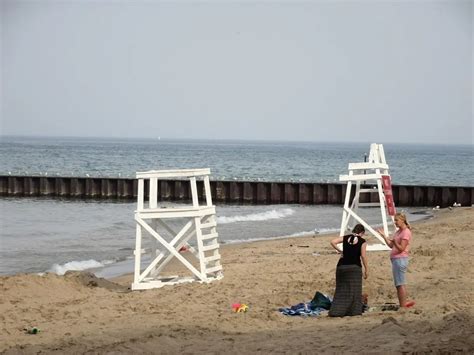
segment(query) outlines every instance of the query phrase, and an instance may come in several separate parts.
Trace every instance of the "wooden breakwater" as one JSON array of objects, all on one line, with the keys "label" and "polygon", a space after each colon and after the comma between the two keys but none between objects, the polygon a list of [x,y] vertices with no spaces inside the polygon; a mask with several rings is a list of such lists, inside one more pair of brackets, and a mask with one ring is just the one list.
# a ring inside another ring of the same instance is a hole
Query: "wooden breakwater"
[{"label": "wooden breakwater", "polygon": [[[234,181],[211,181],[212,198],[215,202],[228,203],[269,204],[343,204],[346,190],[346,184],[334,183],[259,182]],[[67,198],[84,198],[130,200],[136,200],[137,192],[137,180],[124,178],[74,177],[22,176],[2,175],[0,179],[0,196],[30,197],[37,196],[43,196]],[[452,206],[455,202],[465,206],[471,206],[474,202],[474,187],[393,185],[393,194],[396,206],[438,206],[443,207]],[[159,180],[158,185],[158,200],[163,201],[183,201],[190,200],[190,190],[188,181],[176,180]],[[377,194],[362,194],[360,202],[378,202]],[[203,198],[203,182],[198,180],[198,197]],[[148,197],[149,186],[145,186],[146,197]]]}]

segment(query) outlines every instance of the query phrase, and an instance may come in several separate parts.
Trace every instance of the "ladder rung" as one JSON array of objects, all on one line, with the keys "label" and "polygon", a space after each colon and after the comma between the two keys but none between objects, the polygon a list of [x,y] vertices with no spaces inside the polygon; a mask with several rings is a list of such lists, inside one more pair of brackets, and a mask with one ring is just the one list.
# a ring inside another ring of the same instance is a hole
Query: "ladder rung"
[{"label": "ladder rung", "polygon": [[206,263],[218,260],[220,260],[221,256],[220,254],[216,254],[218,255],[213,255],[209,257],[204,258],[204,262]]},{"label": "ladder rung", "polygon": [[218,233],[211,233],[209,234],[203,234],[201,238],[203,240],[207,240],[211,239],[216,238],[218,237]]},{"label": "ladder rung", "polygon": [[215,272],[223,270],[222,269],[222,265],[218,265],[210,268],[206,268],[206,274]]},{"label": "ladder rung", "polygon": [[208,228],[216,227],[216,225],[217,225],[215,221],[211,222],[209,222],[201,224],[201,229]]},{"label": "ladder rung", "polygon": [[378,193],[378,189],[370,189],[366,188],[368,189],[360,189],[359,192],[364,193]]},{"label": "ladder rung", "polygon": [[382,178],[382,174],[378,173],[380,174],[374,173],[376,174],[351,175],[340,175],[339,180],[340,181],[352,181],[350,182],[369,180],[378,180]]},{"label": "ladder rung", "polygon": [[219,244],[218,243],[214,243],[206,246],[203,246],[202,250],[203,252],[217,249],[219,248]]},{"label": "ladder rung", "polygon": [[374,202],[372,203],[359,203],[359,207],[376,207],[380,206],[380,203],[378,202]]}]

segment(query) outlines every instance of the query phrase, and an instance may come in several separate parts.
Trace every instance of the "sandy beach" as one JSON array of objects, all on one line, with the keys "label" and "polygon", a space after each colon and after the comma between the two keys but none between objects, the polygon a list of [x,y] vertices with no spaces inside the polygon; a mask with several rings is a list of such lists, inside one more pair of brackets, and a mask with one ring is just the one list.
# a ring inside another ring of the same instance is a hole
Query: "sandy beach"
[{"label": "sandy beach", "polygon": [[[333,235],[285,239],[224,246],[221,250],[225,276],[222,280],[208,284],[191,283],[146,291],[128,292],[132,276],[124,276],[112,282],[96,278],[86,273],[69,273],[64,276],[23,274],[0,278],[0,353],[10,354],[25,353],[98,353],[203,353],[210,354],[233,353],[425,353],[474,353],[474,317],[473,267],[474,209],[463,207],[433,211],[434,218],[413,224],[413,240],[408,278],[409,298],[417,301],[415,307],[397,311],[383,311],[376,309],[359,316],[334,319],[323,315],[316,317],[291,317],[280,314],[277,309],[310,300],[317,290],[332,296],[335,285],[335,270],[338,256],[328,244]],[[369,276],[363,287],[369,298],[369,307],[396,301],[388,252],[369,252]],[[247,313],[233,313],[230,306],[236,302],[249,304]],[[27,334],[24,329],[33,326],[40,328],[39,334]]]}]

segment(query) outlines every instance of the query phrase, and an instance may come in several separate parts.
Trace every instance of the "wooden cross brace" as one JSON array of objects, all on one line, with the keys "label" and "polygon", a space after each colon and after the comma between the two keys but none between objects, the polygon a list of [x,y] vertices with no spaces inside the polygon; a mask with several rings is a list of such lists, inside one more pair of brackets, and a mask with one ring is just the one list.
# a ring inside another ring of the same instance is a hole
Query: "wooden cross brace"
[{"label": "wooden cross brace", "polygon": [[202,281],[206,281],[206,275],[197,270],[194,266],[179,253],[179,250],[185,245],[187,245],[194,256],[198,257],[196,250],[187,244],[188,240],[196,234],[196,229],[190,230],[194,223],[194,218],[187,222],[181,230],[177,233],[167,225],[162,220],[158,220],[158,223],[175,236],[169,243],[143,219],[136,215],[134,220],[170,252],[168,256],[162,261],[165,256],[165,252],[161,251],[144,271],[139,275],[138,282],[143,281],[148,275],[152,274],[155,276],[175,257],[197,277]]}]

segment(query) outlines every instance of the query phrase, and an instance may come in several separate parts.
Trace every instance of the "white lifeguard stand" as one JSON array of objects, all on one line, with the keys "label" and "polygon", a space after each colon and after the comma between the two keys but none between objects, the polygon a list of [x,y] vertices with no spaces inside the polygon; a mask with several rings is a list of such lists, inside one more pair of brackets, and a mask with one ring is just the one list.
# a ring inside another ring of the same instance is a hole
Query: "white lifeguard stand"
[{"label": "white lifeguard stand", "polygon": [[[395,212],[389,172],[389,168],[386,162],[383,146],[382,144],[371,143],[369,157],[367,162],[355,163],[350,163],[348,168],[349,170],[349,175],[340,175],[339,181],[347,182],[347,187],[340,231],[340,237],[348,233],[351,229],[351,222],[361,223],[369,233],[376,237],[382,243],[376,244],[369,244],[366,250],[391,250],[385,243],[384,240],[358,213],[359,207],[375,207],[380,206],[380,210],[384,233],[388,235],[388,227],[386,210],[388,209],[391,225],[393,224]],[[379,202],[360,202],[360,194],[371,194],[377,193],[379,198]],[[351,191],[353,182],[355,185],[355,193],[351,205],[350,203]],[[365,184],[371,184],[375,183],[374,188],[361,188],[361,181]]]},{"label": "white lifeguard stand", "polygon": [[[136,231],[135,266],[132,290],[139,290],[157,288],[167,285],[196,281],[201,282],[209,282],[222,278],[223,274],[219,251],[218,234],[216,230],[215,207],[212,202],[209,178],[211,169],[190,169],[188,170],[169,170],[137,172],[136,176],[138,180],[138,193],[137,210],[135,211]],[[159,207],[157,202],[158,188],[158,180],[166,178],[181,178],[189,180],[192,200],[192,206],[167,208]],[[191,271],[193,276],[189,277],[171,276],[159,276],[164,268],[174,258],[178,259],[185,267]],[[152,243],[150,264],[141,272],[143,230],[152,237]],[[197,187],[197,179],[203,179],[206,205],[199,206]],[[184,225],[178,232],[168,225],[170,219],[186,220]],[[179,252],[184,249],[190,252],[197,260],[197,268]],[[146,179],[148,181],[149,195],[149,201],[146,205],[144,192]],[[187,243],[194,235],[196,239],[196,248]],[[170,241],[164,236],[165,232],[172,237]]]}]

